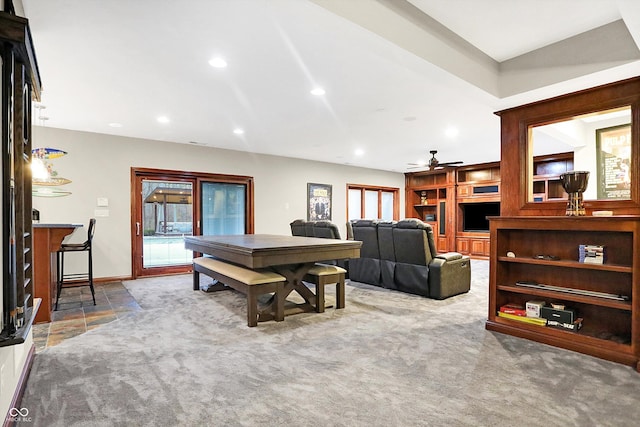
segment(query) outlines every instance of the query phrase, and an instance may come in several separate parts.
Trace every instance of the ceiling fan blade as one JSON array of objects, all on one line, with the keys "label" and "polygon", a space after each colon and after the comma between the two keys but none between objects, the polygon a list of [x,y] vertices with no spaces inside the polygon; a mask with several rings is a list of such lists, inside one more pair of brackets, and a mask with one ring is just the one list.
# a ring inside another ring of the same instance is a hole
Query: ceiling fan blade
[{"label": "ceiling fan blade", "polygon": [[456,161],[452,162],[448,162],[440,163],[437,165],[441,167],[444,166],[449,166],[458,165],[463,163],[463,161]]}]

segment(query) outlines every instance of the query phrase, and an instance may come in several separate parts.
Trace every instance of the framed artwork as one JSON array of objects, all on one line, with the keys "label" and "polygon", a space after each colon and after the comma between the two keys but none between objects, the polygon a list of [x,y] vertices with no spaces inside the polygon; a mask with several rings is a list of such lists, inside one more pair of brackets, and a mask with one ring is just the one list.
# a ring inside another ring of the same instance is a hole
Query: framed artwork
[{"label": "framed artwork", "polygon": [[331,185],[308,183],[307,186],[307,221],[324,220],[331,220],[331,199],[332,189]]},{"label": "framed artwork", "polygon": [[596,129],[597,179],[598,188],[597,197],[600,200],[619,199],[630,199],[631,173],[631,124],[627,124],[606,128]]}]

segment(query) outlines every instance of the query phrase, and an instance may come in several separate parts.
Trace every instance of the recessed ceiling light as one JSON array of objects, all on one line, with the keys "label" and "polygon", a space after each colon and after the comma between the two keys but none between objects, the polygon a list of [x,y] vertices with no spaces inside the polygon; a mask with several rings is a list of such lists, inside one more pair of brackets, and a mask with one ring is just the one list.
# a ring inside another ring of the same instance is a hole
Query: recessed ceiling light
[{"label": "recessed ceiling light", "polygon": [[445,135],[450,138],[455,138],[459,133],[458,129],[453,127],[450,127],[445,130]]},{"label": "recessed ceiling light", "polygon": [[364,153],[365,153],[363,149],[356,149],[354,152],[355,155],[359,157],[364,155]]},{"label": "recessed ceiling light", "polygon": [[110,125],[108,126],[115,128],[120,128],[124,126],[121,123],[113,122],[108,124]]},{"label": "recessed ceiling light", "polygon": [[233,133],[237,135],[241,135],[244,134],[245,131],[244,130],[240,128],[237,128],[233,130]]},{"label": "recessed ceiling light", "polygon": [[324,89],[320,87],[317,87],[313,89],[310,93],[316,96],[321,96],[325,94],[326,93]]},{"label": "recessed ceiling light", "polygon": [[170,121],[170,119],[166,116],[158,116],[157,119],[158,122],[161,123],[169,123]]},{"label": "recessed ceiling light", "polygon": [[223,58],[219,57],[215,57],[209,60],[210,67],[211,66],[215,68],[225,68],[227,67],[227,63]]}]

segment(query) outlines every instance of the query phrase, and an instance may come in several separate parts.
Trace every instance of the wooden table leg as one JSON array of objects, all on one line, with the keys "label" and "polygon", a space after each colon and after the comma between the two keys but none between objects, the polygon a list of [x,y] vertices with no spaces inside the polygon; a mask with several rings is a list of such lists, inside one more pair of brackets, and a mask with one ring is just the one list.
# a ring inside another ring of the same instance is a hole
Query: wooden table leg
[{"label": "wooden table leg", "polygon": [[302,279],[316,263],[305,263],[303,264],[276,266],[272,267],[272,269],[286,278],[286,282],[283,286],[283,292],[277,293],[269,299],[264,307],[259,310],[259,321],[265,321],[274,319],[273,314],[278,312],[278,308],[276,305],[276,295],[281,294],[282,302],[281,302],[284,307],[287,296],[296,291],[305,301],[305,303],[297,305],[298,312],[310,312],[316,310],[317,300],[316,295],[303,283]]}]

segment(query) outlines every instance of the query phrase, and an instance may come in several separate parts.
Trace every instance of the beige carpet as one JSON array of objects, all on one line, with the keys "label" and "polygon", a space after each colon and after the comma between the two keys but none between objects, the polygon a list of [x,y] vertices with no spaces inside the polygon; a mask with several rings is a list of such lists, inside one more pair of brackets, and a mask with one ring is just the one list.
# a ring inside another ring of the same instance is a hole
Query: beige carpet
[{"label": "beige carpet", "polygon": [[640,375],[630,367],[484,330],[487,307],[488,262],[473,261],[471,293],[439,301],[355,283],[348,285],[346,309],[289,316],[282,322],[266,322],[253,329],[246,326],[243,296],[231,291],[211,294],[191,290],[191,276],[175,276],[124,282],[143,310],[50,348],[37,355],[22,405],[28,409],[34,426],[460,426],[632,426],[640,420]]}]

